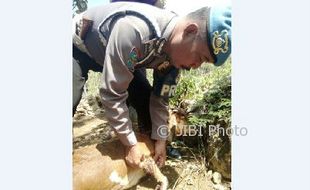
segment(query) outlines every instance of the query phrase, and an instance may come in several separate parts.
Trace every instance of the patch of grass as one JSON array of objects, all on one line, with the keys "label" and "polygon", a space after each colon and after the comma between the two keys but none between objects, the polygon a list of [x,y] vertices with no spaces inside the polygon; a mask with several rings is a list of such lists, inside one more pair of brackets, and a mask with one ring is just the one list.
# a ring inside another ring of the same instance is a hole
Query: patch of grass
[{"label": "patch of grass", "polygon": [[101,80],[102,74],[99,72],[97,72],[89,71],[88,75],[88,79],[85,86],[86,88],[87,96],[91,96],[94,97],[99,96],[99,88],[101,85]]},{"label": "patch of grass", "polygon": [[230,85],[231,67],[231,63],[230,58],[223,66],[217,67],[210,64],[204,64],[198,69],[187,71],[181,71],[181,72],[176,92],[174,97],[170,99],[170,104],[175,107],[178,107],[183,100],[191,100],[200,101],[208,94],[224,85]]}]

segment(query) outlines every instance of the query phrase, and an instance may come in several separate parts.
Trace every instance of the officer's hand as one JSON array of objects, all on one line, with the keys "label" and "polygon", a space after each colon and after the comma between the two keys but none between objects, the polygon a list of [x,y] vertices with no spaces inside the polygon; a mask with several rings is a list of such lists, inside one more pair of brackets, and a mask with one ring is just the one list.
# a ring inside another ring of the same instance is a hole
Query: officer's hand
[{"label": "officer's hand", "polygon": [[140,151],[139,150],[137,145],[133,145],[131,146],[126,146],[125,159],[127,164],[132,167],[134,168],[138,168],[140,163],[142,159],[142,155]]},{"label": "officer's hand", "polygon": [[160,167],[164,166],[166,158],[166,140],[157,140],[155,143],[155,152],[154,159],[157,165]]}]

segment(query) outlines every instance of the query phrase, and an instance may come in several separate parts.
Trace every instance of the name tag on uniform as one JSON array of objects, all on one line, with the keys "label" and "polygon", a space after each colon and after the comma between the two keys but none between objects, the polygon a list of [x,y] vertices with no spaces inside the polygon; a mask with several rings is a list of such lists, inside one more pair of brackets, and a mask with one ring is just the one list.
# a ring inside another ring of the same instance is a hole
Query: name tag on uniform
[{"label": "name tag on uniform", "polygon": [[164,84],[162,87],[160,96],[169,97],[170,97],[174,96],[176,88],[176,85],[170,85]]},{"label": "name tag on uniform", "polygon": [[165,72],[157,70],[154,73],[154,81],[153,85],[154,89],[154,94],[158,96],[160,96],[164,98],[169,98],[175,95],[177,80],[179,73],[179,69],[178,69],[174,67],[170,67],[168,71],[166,69]]}]

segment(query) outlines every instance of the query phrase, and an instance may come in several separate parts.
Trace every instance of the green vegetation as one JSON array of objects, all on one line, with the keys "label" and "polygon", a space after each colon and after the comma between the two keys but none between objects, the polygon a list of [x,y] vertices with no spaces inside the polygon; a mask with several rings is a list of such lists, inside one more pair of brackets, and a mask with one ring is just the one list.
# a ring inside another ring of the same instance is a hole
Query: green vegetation
[{"label": "green vegetation", "polygon": [[174,107],[180,107],[185,100],[192,101],[192,105],[188,105],[186,109],[192,112],[188,118],[188,122],[195,125],[208,124],[218,124],[218,122],[229,124],[231,120],[231,63],[230,58],[224,65],[220,67],[216,67],[212,65],[208,64],[204,64],[201,68],[194,70],[186,71],[182,71],[181,74],[176,91],[176,95],[170,99],[170,104]]},{"label": "green vegetation", "polygon": [[181,138],[183,143],[188,146],[198,150],[201,158],[205,158],[206,167],[219,172],[227,179],[231,179],[231,137],[226,134],[222,135],[218,133],[213,134],[209,134],[209,126],[211,125],[226,129],[229,129],[231,124],[231,60],[229,59],[223,66],[217,67],[207,64],[196,70],[186,71],[182,71],[178,84],[175,97],[170,100],[170,105],[174,107],[181,108],[187,112],[187,120],[188,124],[202,127],[202,136],[187,136]]},{"label": "green vegetation", "polygon": [[99,88],[101,85],[101,75],[103,75],[99,72],[97,72],[89,71],[88,75],[88,79],[86,83],[86,88],[87,96],[91,96],[96,97],[94,96],[99,96]]}]

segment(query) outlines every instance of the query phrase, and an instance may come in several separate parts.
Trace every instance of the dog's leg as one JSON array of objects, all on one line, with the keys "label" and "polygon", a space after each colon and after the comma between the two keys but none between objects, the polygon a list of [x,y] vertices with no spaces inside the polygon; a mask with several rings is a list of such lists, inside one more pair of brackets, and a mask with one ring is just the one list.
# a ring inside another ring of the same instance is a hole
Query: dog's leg
[{"label": "dog's leg", "polygon": [[147,173],[152,175],[152,176],[161,184],[156,186],[155,190],[167,190],[168,186],[168,181],[167,177],[163,175],[153,159],[154,158],[148,157],[150,158],[145,158],[144,161],[141,162],[140,167]]}]

